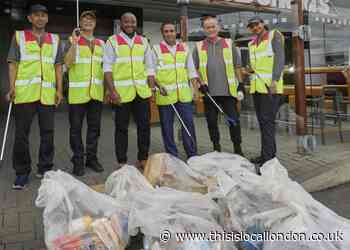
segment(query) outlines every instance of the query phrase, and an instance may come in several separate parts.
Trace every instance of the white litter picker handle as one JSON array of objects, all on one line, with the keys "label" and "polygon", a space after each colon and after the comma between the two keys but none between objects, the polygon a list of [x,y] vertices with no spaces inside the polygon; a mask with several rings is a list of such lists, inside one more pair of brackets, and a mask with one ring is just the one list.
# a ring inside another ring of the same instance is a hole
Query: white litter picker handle
[{"label": "white litter picker handle", "polygon": [[7,137],[8,130],[10,119],[12,108],[12,102],[10,102],[7,116],[6,124],[4,133],[3,138],[1,153],[0,157],[0,161],[4,160],[3,159],[5,148]]},{"label": "white litter picker handle", "polygon": [[79,18],[79,0],[76,0],[76,12],[77,22],[77,26],[75,27],[79,28],[79,23],[80,25]]},{"label": "white litter picker handle", "polygon": [[176,114],[176,115],[180,121],[183,127],[188,135],[188,136],[192,138],[192,136],[189,131],[187,127],[181,117],[177,110],[173,104],[171,104],[171,105],[173,109]]},{"label": "white litter picker handle", "polygon": [[221,113],[225,113],[224,112],[221,108],[212,97],[209,93],[206,93],[208,97],[209,97],[212,102],[217,108]]}]

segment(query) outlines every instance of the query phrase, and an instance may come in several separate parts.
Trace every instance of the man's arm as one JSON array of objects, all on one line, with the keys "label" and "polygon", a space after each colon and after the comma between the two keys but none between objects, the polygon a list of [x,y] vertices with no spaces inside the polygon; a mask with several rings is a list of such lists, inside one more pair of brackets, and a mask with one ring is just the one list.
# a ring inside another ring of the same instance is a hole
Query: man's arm
[{"label": "man's arm", "polygon": [[11,41],[11,43],[7,59],[9,67],[9,91],[7,95],[6,94],[6,99],[9,101],[13,101],[15,98],[15,83],[17,75],[18,69],[18,64],[20,60],[20,54],[18,44],[17,46],[16,36],[14,35]]},{"label": "man's arm", "polygon": [[145,53],[145,66],[147,71],[148,79],[148,84],[149,86],[152,90],[154,92],[156,86],[155,75],[155,64],[153,52],[151,47],[149,43],[147,42]]},{"label": "man's arm", "polygon": [[232,47],[233,61],[234,66],[235,74],[236,77],[238,82],[241,83],[243,82],[242,77],[242,60],[240,51],[233,43]]},{"label": "man's arm", "polygon": [[9,65],[9,78],[10,86],[9,91],[6,97],[7,100],[9,101],[13,101],[15,98],[15,83],[17,75],[18,68],[18,64],[14,62],[10,62]]},{"label": "man's arm", "polygon": [[57,107],[62,101],[63,99],[63,79],[62,64],[60,63],[55,65],[56,83],[56,98],[55,103]]},{"label": "man's arm", "polygon": [[284,69],[285,61],[284,41],[283,35],[279,32],[277,30],[274,34],[274,37],[272,41],[272,47],[274,54],[274,62],[273,69],[272,80],[278,82],[281,77],[282,73]]},{"label": "man's arm", "polygon": [[103,60],[103,66],[104,74],[105,82],[104,80],[105,88],[107,89],[109,97],[111,98],[112,103],[116,104],[120,104],[120,97],[116,90],[114,86],[113,73],[112,75],[113,67],[114,62],[115,64],[116,58],[117,56],[113,47],[110,41],[108,39],[105,45]]},{"label": "man's arm", "polygon": [[69,69],[75,62],[76,55],[77,49],[77,45],[79,41],[80,37],[80,36],[75,35],[77,34],[76,31],[78,29],[74,29],[71,37],[69,40],[69,42],[66,47],[65,50],[64,62]]},{"label": "man's arm", "polygon": [[75,62],[77,47],[77,46],[78,45],[69,43],[66,48],[65,51],[64,62],[68,69],[69,68],[75,63]]}]

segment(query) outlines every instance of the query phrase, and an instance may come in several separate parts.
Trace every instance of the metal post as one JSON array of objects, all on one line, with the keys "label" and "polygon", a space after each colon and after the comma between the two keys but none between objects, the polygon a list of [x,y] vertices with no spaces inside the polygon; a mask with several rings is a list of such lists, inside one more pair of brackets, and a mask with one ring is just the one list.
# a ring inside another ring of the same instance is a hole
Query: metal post
[{"label": "metal post", "polygon": [[177,0],[177,3],[180,8],[180,36],[182,41],[184,42],[188,41],[188,6],[190,1],[188,0]]},{"label": "metal post", "polygon": [[296,124],[296,128],[298,139],[298,151],[301,152],[303,151],[303,139],[307,132],[306,130],[307,116],[306,106],[305,89],[305,72],[304,49],[304,41],[301,36],[300,31],[301,31],[300,27],[304,25],[303,0],[293,0],[292,3],[294,18],[298,27],[297,31],[293,33],[293,48],[295,71],[295,91],[296,111],[297,117]]}]

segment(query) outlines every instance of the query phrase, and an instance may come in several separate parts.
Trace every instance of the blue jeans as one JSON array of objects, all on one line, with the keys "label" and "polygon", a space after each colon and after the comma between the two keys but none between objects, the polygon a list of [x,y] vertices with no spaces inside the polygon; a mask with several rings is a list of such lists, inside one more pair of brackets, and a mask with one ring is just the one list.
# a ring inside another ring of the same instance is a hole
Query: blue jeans
[{"label": "blue jeans", "polygon": [[[184,103],[178,102],[174,104],[174,106],[178,112],[188,129],[192,137],[192,138],[187,134],[186,130],[182,127],[182,131],[183,144],[186,154],[188,158],[197,155],[197,150],[195,130],[193,119],[193,108],[192,103]],[[177,157],[178,153],[174,139],[174,123],[175,111],[171,105],[165,105],[163,106],[159,106],[160,121],[161,125],[162,136],[166,152],[173,155]]]}]

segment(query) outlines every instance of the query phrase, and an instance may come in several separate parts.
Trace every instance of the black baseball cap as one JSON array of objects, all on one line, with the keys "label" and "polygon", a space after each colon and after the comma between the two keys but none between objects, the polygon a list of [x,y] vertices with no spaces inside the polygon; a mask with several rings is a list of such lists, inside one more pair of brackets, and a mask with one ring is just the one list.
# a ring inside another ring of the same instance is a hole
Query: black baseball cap
[{"label": "black baseball cap", "polygon": [[34,4],[36,5],[32,5],[29,10],[29,15],[30,15],[36,12],[41,12],[39,11],[43,12],[48,13],[48,8],[47,10],[46,6],[39,4]]},{"label": "black baseball cap", "polygon": [[251,24],[256,23],[264,23],[263,19],[259,16],[255,16],[251,18],[248,20],[248,22],[247,27],[249,28]]}]

